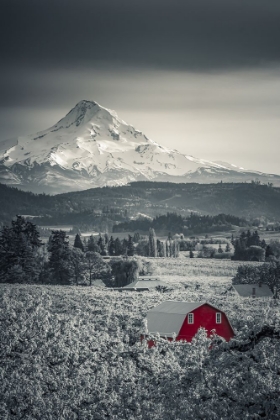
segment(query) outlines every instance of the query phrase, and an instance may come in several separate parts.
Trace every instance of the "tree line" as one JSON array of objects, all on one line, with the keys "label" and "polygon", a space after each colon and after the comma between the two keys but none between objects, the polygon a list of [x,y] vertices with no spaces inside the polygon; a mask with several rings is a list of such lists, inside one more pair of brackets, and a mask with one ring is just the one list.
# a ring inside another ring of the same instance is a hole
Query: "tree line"
[{"label": "tree line", "polygon": [[232,237],[232,244],[234,247],[234,253],[232,258],[233,260],[254,261],[268,261],[272,258],[274,254],[272,249],[270,245],[268,245],[264,239],[261,240],[257,231],[251,232],[249,229],[247,232],[243,231],[237,238]]},{"label": "tree line", "polygon": [[139,230],[142,231],[149,231],[150,228],[163,232],[182,232],[185,234],[189,234],[205,232],[212,232],[218,230],[230,230],[233,225],[242,227],[248,225],[248,221],[246,220],[232,215],[220,214],[216,216],[212,216],[208,215],[204,216],[193,213],[186,217],[184,217],[175,213],[168,213],[164,215],[157,216],[151,220],[149,219],[141,219],[126,221],[112,227],[114,232],[135,231]]},{"label": "tree line", "polygon": [[63,285],[70,284],[78,284],[84,281],[87,273],[89,276],[90,285],[95,275],[102,276],[110,275],[109,267],[98,253],[90,251],[83,253],[81,249],[70,246],[66,232],[59,230],[53,230],[46,245],[40,239],[39,231],[34,223],[25,220],[22,216],[17,216],[16,220],[12,220],[11,225],[3,227],[0,236],[0,281],[11,283],[36,283],[59,284]]},{"label": "tree line", "polygon": [[[0,235],[0,282],[17,283],[38,283],[67,285],[72,284],[87,284],[92,285],[93,280],[100,277],[108,286],[122,286],[130,283],[136,279],[142,267],[141,260],[129,258],[139,255],[154,257],[160,256],[177,257],[179,253],[179,244],[170,237],[164,242],[157,240],[154,230],[151,230],[148,238],[141,238],[139,233],[122,240],[100,234],[97,239],[92,236],[82,241],[78,233],[75,238],[74,246],[70,246],[66,232],[61,230],[52,230],[48,241],[45,245],[41,240],[38,229],[35,224],[18,215],[9,225],[2,228]],[[107,255],[112,257],[110,261],[102,259]],[[114,257],[122,256],[122,260],[116,261]]]},{"label": "tree line", "polygon": [[120,255],[131,257],[135,255],[150,257],[165,257],[176,258],[179,256],[180,248],[180,241],[172,236],[170,232],[166,240],[159,240],[157,237],[154,229],[150,228],[149,235],[140,235],[137,231],[133,236],[128,234],[128,237],[121,240],[117,237],[110,236],[106,233],[97,237],[91,236],[87,239],[81,240],[80,234],[76,234],[74,243],[74,247],[80,248],[83,252],[86,250],[96,252],[103,256],[109,255],[110,256],[122,256]]}]

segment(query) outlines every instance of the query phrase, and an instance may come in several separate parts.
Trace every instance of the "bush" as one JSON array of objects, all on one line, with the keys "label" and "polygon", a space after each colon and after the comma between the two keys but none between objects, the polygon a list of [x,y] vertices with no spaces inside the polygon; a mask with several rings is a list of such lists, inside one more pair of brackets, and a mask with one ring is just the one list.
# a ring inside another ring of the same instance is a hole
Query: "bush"
[{"label": "bush", "polygon": [[137,279],[138,278],[139,268],[140,266],[138,261],[136,260],[129,260],[127,261],[119,260],[117,261],[112,261],[111,265],[112,273],[114,277],[114,279],[113,286],[118,287],[122,287],[127,285],[131,283]]},{"label": "bush", "polygon": [[208,247],[204,246],[203,247],[199,252],[197,256],[199,258],[214,258],[214,257],[216,254],[216,249],[212,247]]},{"label": "bush", "polygon": [[236,274],[232,280],[233,285],[234,284],[247,284],[256,283],[261,280],[260,279],[260,271],[259,267],[257,267],[247,264],[242,265],[238,266]]},{"label": "bush", "polygon": [[250,246],[247,250],[247,259],[251,261],[258,261],[262,262],[265,261],[265,249],[259,246]]}]

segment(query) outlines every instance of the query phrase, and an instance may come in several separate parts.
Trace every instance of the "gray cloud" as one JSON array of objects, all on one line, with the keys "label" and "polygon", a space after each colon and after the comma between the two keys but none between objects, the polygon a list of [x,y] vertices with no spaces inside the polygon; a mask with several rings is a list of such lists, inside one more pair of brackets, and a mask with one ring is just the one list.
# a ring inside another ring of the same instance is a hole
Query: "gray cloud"
[{"label": "gray cloud", "polygon": [[2,0],[0,30],[1,65],[0,76],[0,139],[11,137],[44,129],[58,121],[81,99],[91,99],[117,111],[120,117],[135,125],[153,139],[167,146],[207,159],[227,160],[245,167],[279,173],[278,165],[280,121],[280,57],[279,50],[280,28],[280,0],[210,0],[76,0]]},{"label": "gray cloud", "polygon": [[47,68],[72,65],[91,66],[100,60],[109,63],[123,63],[147,67],[182,69],[228,68],[260,64],[264,62],[279,61],[280,13],[279,0],[270,0],[268,4],[262,0],[143,0],[139,1],[131,0],[55,0],[27,0],[23,1],[13,0],[3,0],[1,8],[3,20],[1,27],[2,32],[1,41],[2,59],[23,64],[30,64]]}]

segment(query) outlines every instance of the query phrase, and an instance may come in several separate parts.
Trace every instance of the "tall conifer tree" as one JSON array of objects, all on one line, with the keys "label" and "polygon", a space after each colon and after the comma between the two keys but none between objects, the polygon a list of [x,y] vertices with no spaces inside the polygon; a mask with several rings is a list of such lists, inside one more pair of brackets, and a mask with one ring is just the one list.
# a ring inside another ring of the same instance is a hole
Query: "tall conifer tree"
[{"label": "tall conifer tree", "polygon": [[76,234],[74,242],[74,247],[77,248],[82,249],[80,250],[84,252],[84,246],[81,240],[81,238],[79,234]]},{"label": "tall conifer tree", "polygon": [[4,282],[33,282],[38,280],[40,269],[39,259],[37,259],[37,253],[39,248],[42,244],[36,226],[21,216],[17,216],[16,219],[11,222],[11,227],[4,226],[0,234],[0,279]]},{"label": "tall conifer tree", "polygon": [[60,230],[56,230],[52,232],[49,243],[48,250],[50,253],[49,266],[51,273],[51,281],[58,284],[71,284],[71,270],[69,264],[70,256],[70,252],[68,238],[65,231]]}]

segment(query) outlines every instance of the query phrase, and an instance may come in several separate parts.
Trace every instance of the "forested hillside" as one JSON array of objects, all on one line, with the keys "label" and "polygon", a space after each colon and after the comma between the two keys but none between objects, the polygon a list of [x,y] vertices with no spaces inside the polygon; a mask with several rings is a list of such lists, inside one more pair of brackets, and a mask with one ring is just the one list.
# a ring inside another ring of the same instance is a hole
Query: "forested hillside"
[{"label": "forested hillside", "polygon": [[[47,216],[47,221],[51,223],[70,223],[77,224],[82,223],[86,220],[91,221],[101,215],[113,221],[123,221],[128,217],[134,217],[141,213],[153,217],[160,214],[175,212],[182,215],[189,215],[193,212],[197,212],[203,215],[231,214],[244,218],[251,218],[264,216],[272,220],[279,220],[280,196],[280,189],[267,185],[259,185],[255,183],[249,183],[233,184],[229,183],[207,184],[182,184],[147,182],[137,182],[127,186],[99,188],[53,196],[42,194],[37,195],[0,185],[0,221],[10,220],[15,214],[25,214]],[[47,222],[43,218],[42,223]]]}]

